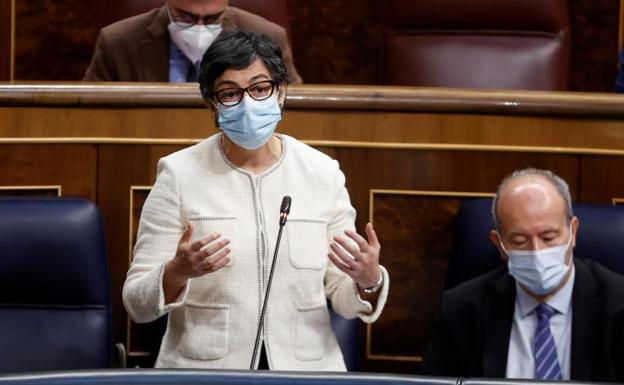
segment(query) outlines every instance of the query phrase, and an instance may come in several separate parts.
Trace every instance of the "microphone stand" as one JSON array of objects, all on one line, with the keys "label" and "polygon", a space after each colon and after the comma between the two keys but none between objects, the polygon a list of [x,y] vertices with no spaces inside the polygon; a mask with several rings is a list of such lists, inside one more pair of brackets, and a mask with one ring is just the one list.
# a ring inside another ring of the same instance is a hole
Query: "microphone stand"
[{"label": "microphone stand", "polygon": [[250,365],[250,370],[254,370],[259,346],[260,338],[270,291],[272,284],[273,275],[276,263],[276,258],[278,253],[282,232],[290,210],[291,200],[290,196],[285,196],[282,201],[280,212],[279,230],[269,276],[259,322]]}]

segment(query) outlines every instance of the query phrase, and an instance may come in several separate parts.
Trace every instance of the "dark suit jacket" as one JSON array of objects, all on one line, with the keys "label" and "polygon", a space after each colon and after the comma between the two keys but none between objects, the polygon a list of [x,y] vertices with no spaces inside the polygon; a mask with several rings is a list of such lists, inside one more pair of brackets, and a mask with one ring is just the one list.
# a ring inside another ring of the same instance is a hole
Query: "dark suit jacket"
[{"label": "dark suit jacket", "polygon": [[[167,82],[169,77],[169,36],[167,28],[169,20],[163,7],[116,22],[102,29],[98,37],[93,57],[84,77],[88,81],[130,81],[153,82]],[[227,31],[239,28],[245,29],[266,34],[281,47],[284,60],[292,83],[301,83],[301,79],[294,66],[292,55],[285,30],[278,25],[258,16],[234,7],[227,7],[223,16],[224,21],[223,30]]]},{"label": "dark suit jacket", "polygon": [[[505,377],[509,344],[516,293],[514,280],[504,266],[489,273],[466,282],[444,293],[441,313],[423,360],[422,369],[424,374],[464,377]],[[576,274],[572,297],[571,380],[613,381],[624,382],[624,276],[616,274],[591,261],[575,259]]]}]

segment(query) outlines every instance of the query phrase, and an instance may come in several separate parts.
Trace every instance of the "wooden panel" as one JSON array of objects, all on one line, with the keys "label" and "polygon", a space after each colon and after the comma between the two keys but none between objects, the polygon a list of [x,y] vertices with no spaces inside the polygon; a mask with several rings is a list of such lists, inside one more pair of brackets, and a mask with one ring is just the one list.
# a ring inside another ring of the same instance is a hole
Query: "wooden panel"
[{"label": "wooden panel", "polygon": [[92,145],[59,145],[0,145],[0,186],[61,186],[63,196],[84,198],[96,202],[96,148]]},{"label": "wooden panel", "polygon": [[572,34],[571,67],[571,90],[609,92],[613,89],[617,72],[618,52],[620,2],[616,0],[570,0]]},{"label": "wooden panel", "polygon": [[142,138],[161,138],[178,139],[201,138],[216,131],[213,127],[210,112],[206,109],[188,109],[176,110],[164,108],[160,109],[96,109],[36,108],[0,109],[0,135],[5,138],[10,137],[19,137],[25,135],[42,138],[94,137],[109,141],[116,137],[120,138],[127,137],[138,140]]},{"label": "wooden panel", "polygon": [[[152,322],[140,324],[133,322],[130,318],[126,316],[126,333],[125,344],[128,356],[128,363],[130,367],[140,366],[141,367],[153,367],[160,347],[161,340],[166,327],[167,316]],[[128,263],[128,269],[132,259],[132,251],[136,242],[139,223],[143,206],[148,195],[151,190],[151,186],[131,186],[130,197],[130,220],[129,227],[130,231]]]},{"label": "wooden panel", "polygon": [[60,80],[81,80],[92,55],[98,30],[93,24],[101,7],[105,6],[105,2],[94,0],[75,0],[57,1],[35,0],[14,0],[16,9],[15,32],[15,79]]},{"label": "wooden panel", "polygon": [[[145,325],[138,324],[132,321],[128,317],[127,323],[126,349],[129,357],[148,355],[152,354],[155,350],[154,346],[159,346],[153,335],[159,332],[150,330],[149,325],[146,329]],[[128,269],[132,261],[133,257],[132,251],[136,242],[140,217],[144,203],[151,190],[151,186],[131,186],[130,192],[129,225],[130,233],[128,243]]]},{"label": "wooden panel", "polygon": [[[429,114],[358,112],[324,112],[288,111],[279,131],[318,145],[379,147],[393,147],[448,148],[486,150],[540,151],[545,152],[624,151],[624,143],[620,133],[624,131],[624,121],[612,119],[580,120],[502,116],[487,116],[452,114]],[[216,131],[207,110],[132,110],[83,109],[69,110],[61,108],[9,109],[0,109],[0,142],[28,142],[30,137],[36,142],[66,142],[68,137],[74,137],[76,142],[113,143],[156,143],[160,142],[191,144]],[[496,146],[520,146],[517,148],[500,148]]]},{"label": "wooden panel", "polygon": [[13,39],[12,33],[13,27],[13,22],[12,18],[13,14],[13,0],[0,0],[0,81],[7,81],[11,80],[11,67],[13,55],[12,54],[12,47],[11,47]]},{"label": "wooden panel", "polygon": [[[113,335],[114,341],[128,343],[127,333],[128,329],[127,316],[121,300],[121,293],[126,274],[131,260],[131,218],[133,224],[137,224],[139,218],[141,205],[140,194],[133,197],[131,193],[132,186],[150,186],[155,182],[157,161],[162,157],[179,149],[179,146],[105,145],[99,147],[98,171],[99,177],[98,193],[99,199],[98,204],[103,215],[107,237],[109,241],[109,255],[111,270],[111,280],[113,299]],[[148,348],[152,350],[159,344],[157,340],[148,341],[145,334],[150,332],[144,329],[130,342],[132,355],[128,358],[132,366],[137,365],[145,366],[153,363],[154,357],[145,356],[141,352]],[[134,201],[133,212],[129,211],[132,197]]]},{"label": "wooden panel", "polygon": [[342,148],[337,150],[337,158],[346,177],[347,185],[351,198],[358,213],[358,228],[363,229],[369,208],[369,190],[376,189],[478,192],[487,193],[494,192],[500,181],[516,169],[530,167],[550,169],[568,181],[573,197],[577,196],[579,182],[577,174],[579,165],[577,157],[573,155],[561,155],[502,152],[438,151],[359,149],[346,149]]},{"label": "wooden panel", "polygon": [[60,197],[62,189],[60,185],[58,186],[45,186],[29,185],[27,186],[0,186],[0,197],[29,196],[39,196],[56,197]]},{"label": "wooden panel", "polygon": [[290,14],[294,57],[299,72],[305,83],[374,84],[378,82],[378,65],[380,52],[382,23],[381,16],[382,0],[334,0],[330,1],[318,0],[288,0]]},{"label": "wooden panel", "polygon": [[582,182],[582,186],[579,197],[580,201],[587,202],[608,204],[613,203],[614,199],[624,199],[624,158],[620,157],[609,157],[585,156],[580,158],[580,177]]},{"label": "wooden panel", "polygon": [[454,221],[463,200],[459,197],[426,195],[429,192],[421,192],[416,195],[411,191],[372,192],[371,201],[371,220],[380,236],[384,255],[382,262],[387,269],[392,280],[392,289],[389,294],[388,305],[380,319],[370,327],[367,343],[367,359],[385,360],[421,361],[438,309],[433,299],[439,299],[444,289],[444,284],[452,242]]},{"label": "wooden panel", "polygon": [[[451,149],[481,151],[523,151],[553,153],[583,153],[620,155],[624,153],[624,99],[618,96],[568,93],[504,92],[383,87],[302,87],[293,87],[288,99],[286,112],[280,131],[318,146],[386,148]],[[67,142],[69,137],[75,143],[155,143],[192,144],[216,131],[210,111],[202,107],[197,91],[193,86],[80,86],[0,85],[0,104],[14,107],[0,107],[0,142]],[[79,104],[81,108],[66,108]],[[151,107],[144,106],[151,99]]]}]

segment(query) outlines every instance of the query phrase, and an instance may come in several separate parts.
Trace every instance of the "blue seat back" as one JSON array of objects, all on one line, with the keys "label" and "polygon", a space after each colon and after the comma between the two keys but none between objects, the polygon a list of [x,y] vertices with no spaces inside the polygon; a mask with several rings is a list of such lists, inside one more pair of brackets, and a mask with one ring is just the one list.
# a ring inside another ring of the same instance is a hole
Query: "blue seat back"
[{"label": "blue seat back", "polygon": [[346,366],[348,371],[359,371],[361,368],[361,348],[360,327],[362,323],[358,318],[354,319],[345,319],[335,313],[330,306],[330,321],[343,355]]},{"label": "blue seat back", "polygon": [[[447,274],[446,287],[451,288],[467,280],[490,271],[503,263],[497,249],[489,239],[490,230],[494,228],[494,224],[491,214],[492,199],[475,199],[465,201],[461,208],[456,220],[456,229]],[[624,206],[581,203],[573,203],[573,210],[580,222],[574,256],[580,258],[596,260],[609,269],[620,274],[624,274]]]},{"label": "blue seat back", "polygon": [[577,257],[594,260],[600,263],[605,267],[616,273],[624,275],[624,206],[616,205],[609,205],[577,203],[573,205],[574,214],[579,218],[580,226],[578,230],[577,243],[573,253]]},{"label": "blue seat back", "polygon": [[109,274],[103,228],[98,209],[90,202],[77,199],[47,198],[0,198],[0,331],[0,372],[106,368],[111,366],[111,306]]}]

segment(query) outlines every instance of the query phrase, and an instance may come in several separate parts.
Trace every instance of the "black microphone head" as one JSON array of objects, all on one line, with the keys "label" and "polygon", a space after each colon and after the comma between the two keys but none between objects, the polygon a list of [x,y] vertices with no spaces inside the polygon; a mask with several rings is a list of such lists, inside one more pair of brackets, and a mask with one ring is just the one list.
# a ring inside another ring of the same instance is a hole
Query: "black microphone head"
[{"label": "black microphone head", "polygon": [[289,196],[284,196],[282,200],[281,206],[280,209],[280,214],[289,214],[291,206],[291,197]]}]

